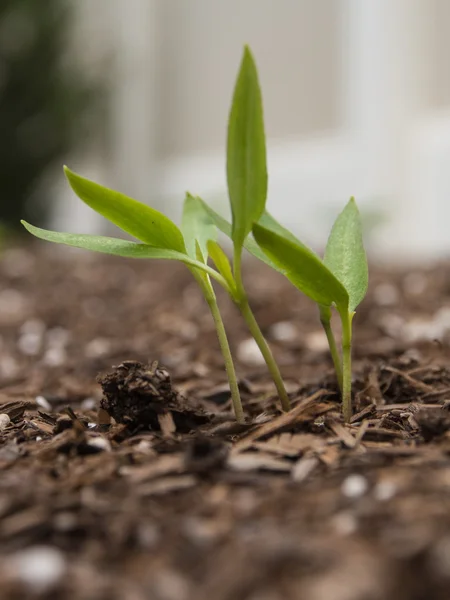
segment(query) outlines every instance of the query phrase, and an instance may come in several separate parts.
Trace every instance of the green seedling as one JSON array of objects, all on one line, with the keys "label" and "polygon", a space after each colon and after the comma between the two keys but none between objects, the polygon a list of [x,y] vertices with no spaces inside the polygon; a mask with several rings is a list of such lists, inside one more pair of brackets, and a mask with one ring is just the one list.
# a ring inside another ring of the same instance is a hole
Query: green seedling
[{"label": "green seedling", "polygon": [[98,252],[126,257],[176,260],[185,264],[189,269],[198,283],[211,311],[224,360],[230,387],[234,411],[238,421],[243,421],[243,411],[233,362],[224,326],[211,282],[212,277],[228,290],[228,283],[218,271],[208,266],[207,241],[215,233],[205,223],[204,212],[197,210],[198,200],[187,194],[183,215],[183,232],[169,219],[159,211],[115,191],[111,190],[84,178],[65,167],[65,173],[70,185],[79,198],[94,210],[126,232],[144,243],[137,243],[120,239],[90,235],[62,233],[40,229],[22,221],[27,230],[37,237],[45,240]]},{"label": "green seedling", "polygon": [[[290,406],[289,399],[277,364],[251,310],[242,279],[242,256],[244,245],[255,222],[259,220],[265,210],[268,180],[266,158],[266,149],[262,98],[256,65],[249,48],[245,47],[237,80],[235,86],[228,124],[226,174],[232,217],[230,236],[233,243],[233,253],[232,268],[224,265],[228,262],[223,255],[215,264],[224,277],[232,281],[232,297],[242,314],[252,335],[258,346],[272,376],[284,410],[289,410]],[[216,259],[219,249],[216,245],[215,250]]]},{"label": "green seedling", "polygon": [[[243,245],[249,246],[264,261],[264,254],[249,236],[254,222],[260,218],[265,209],[267,186],[266,152],[261,93],[255,64],[250,51],[246,46],[243,56],[234,92],[228,126],[227,159],[227,180],[233,217],[230,232],[234,245],[233,266],[217,242],[217,225],[200,199],[187,194],[184,206],[182,230],[160,212],[125,195],[88,180],[65,168],[66,177],[76,195],[94,210],[142,243],[98,236],[61,233],[44,230],[22,222],[29,232],[42,239],[99,252],[127,257],[178,260],[187,266],[198,283],[207,302],[214,320],[227,372],[235,414],[238,421],[243,421],[243,411],[233,362],[224,326],[210,279],[221,284],[239,307],[272,375],[284,409],[289,410],[289,400],[278,367],[250,308],[241,275],[241,264]],[[209,256],[217,268],[207,265]]]},{"label": "green seedling", "polygon": [[[367,291],[368,279],[367,261],[363,244],[360,216],[353,197],[337,218],[334,224],[328,240],[323,261],[313,252],[283,228],[273,226],[273,219],[269,221],[268,225],[260,222],[253,225],[253,234],[258,244],[272,263],[299,289],[319,305],[320,319],[326,333],[342,396],[344,418],[349,423],[352,413],[351,386],[351,369],[352,323],[356,308],[363,299]],[[331,326],[331,310],[333,306],[337,309],[342,325],[342,359],[339,355]]]}]

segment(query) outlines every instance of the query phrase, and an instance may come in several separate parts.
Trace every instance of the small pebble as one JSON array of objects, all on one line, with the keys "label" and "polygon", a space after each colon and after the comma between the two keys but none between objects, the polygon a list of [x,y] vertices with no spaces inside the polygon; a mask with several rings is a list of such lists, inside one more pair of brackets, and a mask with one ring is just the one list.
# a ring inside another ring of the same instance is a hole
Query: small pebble
[{"label": "small pebble", "polygon": [[25,333],[20,336],[17,343],[18,348],[22,354],[29,356],[36,356],[40,352],[42,344],[42,334],[29,332],[31,333]]},{"label": "small pebble", "polygon": [[264,364],[264,359],[259,348],[257,344],[253,338],[249,338],[239,344],[237,351],[237,356],[239,361],[248,365],[260,365]]},{"label": "small pebble", "polygon": [[99,358],[107,355],[110,351],[112,346],[112,342],[107,338],[97,337],[99,338],[95,338],[88,343],[85,348],[85,354],[87,358]]},{"label": "small pebble", "polygon": [[28,301],[24,294],[14,289],[9,288],[0,291],[0,323],[10,325],[15,323],[23,319],[28,309]]},{"label": "small pebble", "polygon": [[328,344],[327,339],[325,334],[322,330],[318,330],[308,334],[305,338],[305,344],[308,349],[313,352],[317,352],[319,353],[324,352],[328,350]]},{"label": "small pebble", "polygon": [[22,335],[31,334],[38,334],[42,336],[45,331],[46,327],[45,323],[39,319],[29,319],[23,323],[23,324],[20,328],[20,332]]},{"label": "small pebble", "polygon": [[427,277],[420,273],[411,273],[405,276],[403,281],[403,285],[404,289],[408,294],[417,296],[422,294],[426,289],[428,281]]},{"label": "small pebble", "polygon": [[66,361],[67,357],[66,352],[63,347],[51,347],[46,350],[43,359],[44,364],[51,366],[59,366],[63,365]]},{"label": "small pebble", "polygon": [[0,358],[0,377],[6,378],[10,378],[15,377],[19,373],[20,369],[18,362],[11,356],[5,355]]},{"label": "small pebble", "polygon": [[46,335],[47,341],[49,347],[63,348],[67,345],[69,341],[71,336],[70,332],[66,329],[62,327],[55,327],[48,330]]},{"label": "small pebble", "polygon": [[97,402],[95,398],[89,397],[84,399],[81,403],[81,409],[86,411],[93,410],[97,407]]},{"label": "small pebble", "polygon": [[404,320],[401,316],[393,314],[385,314],[380,320],[380,325],[386,334],[390,335],[392,337],[399,337],[402,333],[403,328],[405,324]]},{"label": "small pebble", "polygon": [[66,561],[62,553],[55,548],[47,546],[35,546],[14,554],[7,559],[8,567],[8,571],[23,584],[31,590],[42,594],[54,588],[59,581],[63,578],[66,570]]},{"label": "small pebble", "polygon": [[368,489],[368,482],[366,478],[361,475],[356,474],[352,474],[347,477],[343,482],[341,486],[341,491],[344,496],[351,499],[355,499],[360,497],[364,495]]},{"label": "small pebble", "polygon": [[0,431],[2,431],[6,429],[9,425],[11,421],[9,415],[5,413],[1,413],[3,414],[0,414]]},{"label": "small pebble", "polygon": [[374,486],[373,490],[373,494],[376,500],[381,501],[387,501],[393,498],[396,494],[398,490],[397,485],[392,481],[380,481]]},{"label": "small pebble", "polygon": [[397,288],[393,285],[389,283],[382,283],[377,285],[373,293],[375,302],[381,306],[391,306],[397,304],[400,298],[399,292]]},{"label": "small pebble", "polygon": [[341,511],[335,515],[332,519],[332,524],[335,530],[339,535],[346,536],[353,534],[358,528],[358,523],[355,517],[352,513],[345,511]]},{"label": "small pebble", "polygon": [[46,411],[51,411],[52,408],[50,403],[49,402],[45,397],[41,396],[37,396],[35,399],[37,405],[41,408]]},{"label": "small pebble", "polygon": [[100,436],[96,437],[94,437],[89,440],[88,445],[103,451],[110,451],[111,447],[110,442],[106,439]]},{"label": "small pebble", "polygon": [[269,335],[273,340],[280,341],[294,341],[298,336],[295,326],[289,321],[281,321],[271,326],[269,333]]}]

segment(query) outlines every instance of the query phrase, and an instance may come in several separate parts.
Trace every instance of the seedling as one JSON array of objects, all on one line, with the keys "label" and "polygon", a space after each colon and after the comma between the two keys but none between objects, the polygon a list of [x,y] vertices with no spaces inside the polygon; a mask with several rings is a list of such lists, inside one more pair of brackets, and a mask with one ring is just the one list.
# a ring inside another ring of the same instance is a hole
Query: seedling
[{"label": "seedling", "polygon": [[[74,192],[90,207],[142,243],[98,236],[61,233],[40,229],[22,221],[30,233],[44,240],[124,257],[169,259],[184,262],[198,283],[209,306],[215,325],[228,377],[234,410],[238,421],[243,421],[243,411],[233,362],[224,326],[211,282],[211,278],[222,285],[240,309],[272,375],[284,409],[289,410],[289,401],[279,370],[250,308],[241,278],[241,264],[242,250],[254,223],[264,212],[267,188],[266,154],[261,94],[255,64],[249,49],[245,48],[235,88],[229,119],[227,153],[227,178],[233,217],[231,233],[234,245],[233,269],[227,257],[216,241],[217,231],[214,221],[206,211],[200,199],[187,194],[184,206],[182,231],[162,213],[125,195],[83,178],[65,167],[65,174]],[[210,256],[217,269],[207,264]],[[254,248],[262,254],[253,241]]]},{"label": "seedling", "polygon": [[[326,333],[342,396],[344,418],[349,423],[352,413],[351,388],[351,369],[352,323],[356,308],[363,299],[367,291],[368,279],[367,261],[363,244],[360,217],[353,197],[337,218],[330,233],[323,261],[290,233],[273,227],[266,227],[260,223],[253,225],[253,234],[257,242],[267,256],[286,277],[299,289],[319,305],[320,319]],[[334,305],[338,311],[342,326],[342,360],[338,352],[331,326],[331,309]]]},{"label": "seedling", "polygon": [[235,416],[238,421],[243,421],[243,411],[233,362],[224,326],[210,279],[213,278],[228,290],[228,283],[219,272],[207,265],[206,239],[212,234],[203,226],[201,220],[196,221],[196,199],[188,195],[185,202],[183,221],[183,234],[173,222],[160,212],[120,193],[103,187],[76,174],[65,167],[65,173],[70,185],[79,198],[101,215],[143,243],[137,243],[120,239],[90,235],[62,233],[43,230],[22,221],[27,230],[37,237],[49,241],[103,253],[134,258],[150,258],[176,260],[184,263],[189,269],[198,283],[211,311],[224,360],[229,382]]}]

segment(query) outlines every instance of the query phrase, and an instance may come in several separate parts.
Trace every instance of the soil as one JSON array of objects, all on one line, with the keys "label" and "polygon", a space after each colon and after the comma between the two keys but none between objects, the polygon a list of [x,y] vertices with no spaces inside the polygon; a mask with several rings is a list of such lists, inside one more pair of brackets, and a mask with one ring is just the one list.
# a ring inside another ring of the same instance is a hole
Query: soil
[{"label": "soil", "polygon": [[247,420],[242,426],[234,422],[222,361],[210,315],[187,269],[175,264],[112,259],[40,245],[5,249],[0,259],[0,597],[4,600],[50,599],[93,600],[413,600],[450,599],[450,264],[403,271],[373,268],[369,293],[355,319],[354,364],[354,415],[351,425],[343,424],[333,370],[315,308],[282,278],[260,265],[247,263],[245,277],[252,306],[283,372],[293,406],[291,413],[281,414],[273,386],[234,306],[219,292],[219,299],[236,361]]}]

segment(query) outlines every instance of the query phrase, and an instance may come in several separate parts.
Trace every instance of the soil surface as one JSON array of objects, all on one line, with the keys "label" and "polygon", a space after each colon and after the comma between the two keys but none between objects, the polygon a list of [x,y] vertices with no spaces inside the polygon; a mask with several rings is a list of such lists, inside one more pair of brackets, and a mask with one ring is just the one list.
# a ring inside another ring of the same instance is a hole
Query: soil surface
[{"label": "soil surface", "polygon": [[283,373],[293,406],[291,413],[280,413],[273,385],[237,311],[222,294],[218,294],[236,361],[247,419],[244,425],[234,423],[222,361],[209,311],[187,269],[175,264],[111,259],[39,244],[31,247],[5,249],[0,258],[0,597],[4,600],[50,599],[91,600],[449,600],[450,591],[450,264],[408,271],[372,270],[369,294],[355,317],[354,380],[354,415],[351,425],[343,424],[335,379],[315,307],[278,274],[249,262],[245,275],[251,303]]}]

